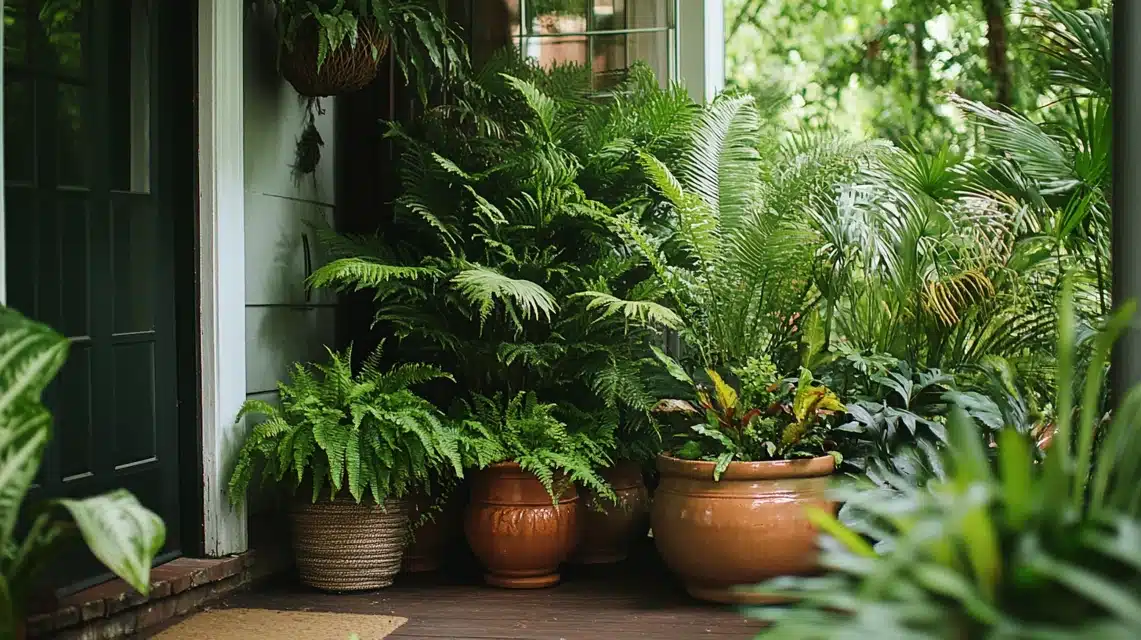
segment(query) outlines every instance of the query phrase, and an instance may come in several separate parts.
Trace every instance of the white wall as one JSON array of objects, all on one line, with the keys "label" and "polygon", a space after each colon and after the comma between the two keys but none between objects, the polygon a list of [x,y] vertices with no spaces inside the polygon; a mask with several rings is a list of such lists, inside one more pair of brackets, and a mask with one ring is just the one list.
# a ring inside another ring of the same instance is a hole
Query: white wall
[{"label": "white wall", "polygon": [[295,147],[307,119],[305,101],[278,74],[269,26],[253,13],[246,14],[244,105],[246,346],[246,394],[268,400],[276,399],[276,382],[287,379],[292,363],[324,358],[324,345],[333,343],[335,297],[325,292],[314,292],[308,301],[304,285],[306,274],[305,245],[307,236],[311,268],[321,265],[321,249],[307,223],[333,222],[335,160],[334,107],[332,98],[321,101],[326,113],[317,117],[316,125],[324,141],[317,171],[297,182],[292,175]]}]

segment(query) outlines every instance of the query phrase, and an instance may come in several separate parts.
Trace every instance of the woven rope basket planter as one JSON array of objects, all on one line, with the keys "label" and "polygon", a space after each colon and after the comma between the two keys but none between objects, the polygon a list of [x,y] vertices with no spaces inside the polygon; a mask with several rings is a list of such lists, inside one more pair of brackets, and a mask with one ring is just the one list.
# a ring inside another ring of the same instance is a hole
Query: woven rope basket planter
[{"label": "woven rope basket planter", "polygon": [[368,498],[359,505],[350,498],[340,498],[333,501],[323,499],[316,503],[296,501],[291,508],[294,553],[302,583],[322,590],[338,592],[377,589],[390,586],[401,565],[404,550],[409,540],[408,503],[402,500],[387,500],[383,508]]},{"label": "woven rope basket planter", "polygon": [[[357,44],[354,48],[346,39],[336,50],[329,53],[318,72],[318,35],[315,21],[311,19],[298,30],[293,48],[281,45],[281,72],[300,95],[312,97],[322,97],[349,93],[362,89],[373,81],[377,74],[380,62],[384,57],[390,41],[374,24],[363,20],[359,23]],[[377,55],[373,58],[374,47]]]}]

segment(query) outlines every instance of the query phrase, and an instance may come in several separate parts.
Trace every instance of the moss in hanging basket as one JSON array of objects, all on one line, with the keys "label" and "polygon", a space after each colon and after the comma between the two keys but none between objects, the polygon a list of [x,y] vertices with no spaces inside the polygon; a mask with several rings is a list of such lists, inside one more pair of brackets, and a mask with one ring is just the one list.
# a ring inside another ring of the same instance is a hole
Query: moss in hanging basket
[{"label": "moss in hanging basket", "polygon": [[443,9],[438,0],[271,0],[276,7],[278,32],[281,38],[281,65],[283,74],[301,94],[316,97],[348,92],[362,88],[371,82],[391,42],[395,57],[407,81],[415,80],[422,99],[426,99],[427,88],[437,79],[466,72],[466,58],[462,43],[447,23]]}]

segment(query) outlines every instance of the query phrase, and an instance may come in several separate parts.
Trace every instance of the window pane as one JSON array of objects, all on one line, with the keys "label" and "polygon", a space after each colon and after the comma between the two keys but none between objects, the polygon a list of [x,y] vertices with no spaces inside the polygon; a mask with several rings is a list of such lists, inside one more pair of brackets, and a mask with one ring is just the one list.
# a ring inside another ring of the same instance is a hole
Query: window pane
[{"label": "window pane", "polygon": [[588,7],[587,0],[522,0],[523,13],[526,17],[526,26],[528,34],[584,33],[588,27]]},{"label": "window pane", "polygon": [[662,85],[668,84],[670,77],[669,32],[642,32],[618,35],[592,36],[592,67],[595,90],[606,90],[621,82],[625,77],[626,70],[636,61],[646,62],[653,71]]},{"label": "window pane", "polygon": [[575,63],[582,65],[587,64],[587,38],[583,36],[557,37],[531,37],[522,39],[523,54],[535,60],[546,69],[559,64]]},{"label": "window pane", "polygon": [[664,28],[672,26],[670,18],[670,0],[594,0],[594,22],[592,30],[611,30],[657,28]]},{"label": "window pane", "polygon": [[118,70],[109,75],[108,144],[111,189],[141,193],[148,192],[150,187],[150,65],[148,7],[148,0],[135,0],[131,2],[119,2],[111,9],[114,34],[109,50],[110,69]]},{"label": "window pane", "polygon": [[35,121],[32,92],[32,83],[27,80],[14,80],[4,83],[4,135],[5,181],[31,182],[35,177],[34,139]]},{"label": "window pane", "polygon": [[57,124],[56,128],[57,142],[56,146],[57,180],[58,185],[77,186],[87,186],[86,130],[85,123],[87,112],[86,98],[87,92],[84,87],[60,83],[57,87]]},{"label": "window pane", "polygon": [[58,70],[69,75],[80,76],[84,73],[84,63],[83,38],[85,19],[82,0],[58,0],[40,14],[40,22],[54,53],[55,63]]}]

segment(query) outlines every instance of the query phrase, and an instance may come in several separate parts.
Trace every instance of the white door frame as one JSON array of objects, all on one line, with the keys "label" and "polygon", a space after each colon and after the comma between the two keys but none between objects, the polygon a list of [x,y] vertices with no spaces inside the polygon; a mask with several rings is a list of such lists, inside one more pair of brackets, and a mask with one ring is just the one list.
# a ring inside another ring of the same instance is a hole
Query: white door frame
[{"label": "white door frame", "polygon": [[679,32],[679,69],[681,79],[693,100],[700,103],[709,101],[723,90],[725,77],[724,4],[723,0],[678,0],[677,12],[677,24]]},{"label": "white door frame", "polygon": [[238,0],[199,0],[198,82],[199,218],[199,293],[203,515],[206,555],[214,557],[243,552],[248,548],[246,511],[230,507],[225,489],[234,460],[246,432],[233,419],[246,397],[245,314],[243,75],[244,56],[243,35],[245,3]]},{"label": "white door frame", "polygon": [[[0,135],[0,305],[6,304],[6,255],[5,232],[6,223],[5,219],[4,164],[4,154],[3,135]],[[3,104],[3,50],[3,35],[4,29],[0,27],[0,104]],[[0,134],[2,134],[2,125],[0,125]]]}]

